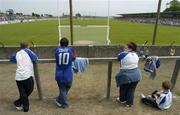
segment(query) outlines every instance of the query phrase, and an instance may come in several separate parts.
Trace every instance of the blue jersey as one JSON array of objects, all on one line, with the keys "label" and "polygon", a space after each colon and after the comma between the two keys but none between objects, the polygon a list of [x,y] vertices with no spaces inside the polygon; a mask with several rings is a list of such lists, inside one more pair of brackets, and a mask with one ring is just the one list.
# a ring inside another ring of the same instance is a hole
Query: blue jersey
[{"label": "blue jersey", "polygon": [[72,48],[68,47],[58,47],[58,49],[57,47],[55,51],[56,63],[56,70],[55,77],[56,75],[56,80],[61,82],[62,83],[71,83],[72,81],[72,75],[73,77],[72,68],[72,62],[74,59],[74,54]]}]

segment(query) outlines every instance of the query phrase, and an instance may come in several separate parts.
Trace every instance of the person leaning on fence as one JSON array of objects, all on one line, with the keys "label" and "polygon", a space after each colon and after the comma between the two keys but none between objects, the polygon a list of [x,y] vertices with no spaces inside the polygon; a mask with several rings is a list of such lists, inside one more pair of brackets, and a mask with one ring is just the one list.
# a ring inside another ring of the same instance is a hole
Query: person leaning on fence
[{"label": "person leaning on fence", "polygon": [[10,61],[18,63],[17,64],[16,74],[15,78],[16,82],[19,92],[20,96],[19,99],[14,102],[14,104],[17,110],[23,110],[24,112],[28,112],[29,110],[29,100],[28,98],[32,92],[34,88],[34,84],[33,77],[34,76],[33,63],[31,62],[36,61],[37,61],[38,58],[35,53],[32,52],[28,47],[28,43],[23,42],[21,43],[20,44],[20,51],[19,51],[15,54],[10,57]]},{"label": "person leaning on fence", "polygon": [[141,79],[141,74],[139,69],[138,68],[139,57],[138,56],[135,51],[136,51],[137,45],[135,43],[131,42],[124,46],[124,51],[118,54],[117,58],[120,63],[120,69],[119,73],[115,76],[116,80],[117,87],[121,87],[119,89],[119,97],[115,100],[121,103],[126,105],[127,107],[131,107],[133,105],[134,97],[135,90],[138,83]]},{"label": "person leaning on fence", "polygon": [[154,107],[162,110],[169,109],[171,107],[172,101],[172,94],[170,90],[170,83],[169,81],[165,81],[163,82],[162,83],[162,89],[164,90],[160,91],[156,90],[150,95],[152,96],[144,96],[144,94],[141,94],[141,101],[146,104],[152,105]]},{"label": "person leaning on fence", "polygon": [[58,47],[55,49],[56,65],[55,79],[56,79],[58,87],[59,87],[59,95],[56,99],[55,101],[58,107],[65,108],[69,107],[68,106],[68,102],[67,97],[68,92],[71,87],[73,79],[72,65],[72,61],[74,61],[75,60],[74,53],[72,49],[73,48],[68,47],[68,44],[69,42],[67,38],[62,38],[60,41],[60,47]]}]

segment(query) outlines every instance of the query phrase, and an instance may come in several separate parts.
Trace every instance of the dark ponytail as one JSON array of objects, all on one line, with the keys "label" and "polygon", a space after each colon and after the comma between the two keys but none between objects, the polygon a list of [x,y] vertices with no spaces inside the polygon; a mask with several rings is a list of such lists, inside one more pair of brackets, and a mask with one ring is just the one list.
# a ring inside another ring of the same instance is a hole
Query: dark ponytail
[{"label": "dark ponytail", "polygon": [[130,42],[125,45],[129,46],[127,47],[133,51],[136,51],[137,47],[137,46],[134,42]]}]

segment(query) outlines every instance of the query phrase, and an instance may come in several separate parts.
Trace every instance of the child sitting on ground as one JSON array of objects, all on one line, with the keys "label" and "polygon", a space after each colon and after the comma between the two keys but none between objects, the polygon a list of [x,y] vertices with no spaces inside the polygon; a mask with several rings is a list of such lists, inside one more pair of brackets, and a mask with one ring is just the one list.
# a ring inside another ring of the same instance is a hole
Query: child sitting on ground
[{"label": "child sitting on ground", "polygon": [[141,94],[141,100],[143,103],[152,105],[152,106],[157,108],[163,110],[170,108],[170,107],[172,103],[172,94],[170,90],[170,83],[169,81],[166,81],[162,82],[162,85],[163,91],[157,91],[157,90],[153,92],[151,96],[143,96],[145,95]]}]

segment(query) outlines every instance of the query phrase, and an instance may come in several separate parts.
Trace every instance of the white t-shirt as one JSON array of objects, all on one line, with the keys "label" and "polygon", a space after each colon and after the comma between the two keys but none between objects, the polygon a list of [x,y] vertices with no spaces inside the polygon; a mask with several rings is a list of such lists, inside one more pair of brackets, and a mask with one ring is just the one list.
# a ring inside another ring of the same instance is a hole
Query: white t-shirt
[{"label": "white t-shirt", "polygon": [[17,67],[16,72],[15,80],[20,81],[25,80],[31,77],[31,76],[35,76],[34,75],[33,65],[31,60],[28,54],[22,49],[23,50],[18,51],[16,54]]},{"label": "white t-shirt", "polygon": [[121,69],[133,69],[138,67],[139,58],[137,54],[134,52],[123,52],[118,55],[118,60],[119,58],[120,62]]}]

